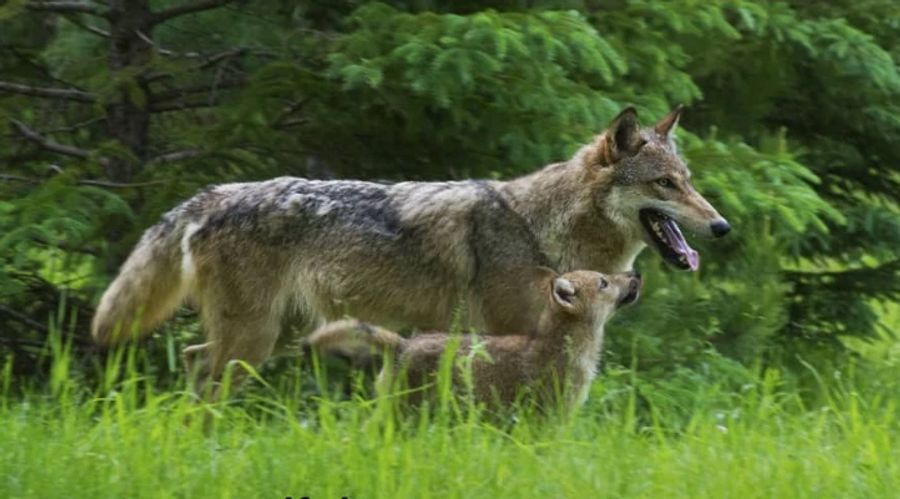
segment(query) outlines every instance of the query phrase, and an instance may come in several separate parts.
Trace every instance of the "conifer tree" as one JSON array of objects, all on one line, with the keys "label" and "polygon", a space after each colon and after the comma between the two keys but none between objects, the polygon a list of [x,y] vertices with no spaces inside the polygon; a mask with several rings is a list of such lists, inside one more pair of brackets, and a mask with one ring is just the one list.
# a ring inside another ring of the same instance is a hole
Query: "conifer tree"
[{"label": "conifer tree", "polygon": [[60,308],[79,310],[73,331],[83,340],[92,303],[140,233],[162,213],[206,184],[293,175],[327,178],[410,179],[509,178],[567,158],[626,105],[635,105],[647,123],[680,102],[688,105],[677,139],[700,190],[729,218],[736,230],[725,240],[709,243],[694,239],[704,258],[700,274],[671,273],[650,250],[637,263],[649,276],[644,301],[610,327],[610,364],[638,364],[652,375],[719,366],[801,358],[820,360],[844,352],[841,338],[879,335],[876,307],[900,294],[900,216],[900,148],[900,43],[895,2],[882,0],[859,2],[691,1],[391,1],[298,2],[202,0],[29,1],[10,2],[0,8],[0,348],[22,357],[39,348]]}]

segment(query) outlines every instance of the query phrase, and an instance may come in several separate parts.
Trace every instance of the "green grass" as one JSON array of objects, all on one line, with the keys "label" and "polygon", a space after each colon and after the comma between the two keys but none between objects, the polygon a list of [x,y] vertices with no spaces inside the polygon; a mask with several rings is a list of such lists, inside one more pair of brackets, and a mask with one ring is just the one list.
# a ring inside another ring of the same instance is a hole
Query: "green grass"
[{"label": "green grass", "polygon": [[42,389],[13,387],[11,374],[0,374],[0,497],[288,497],[334,498],[343,497],[718,497],[895,497],[900,487],[900,447],[898,443],[896,366],[862,376],[849,370],[825,377],[819,392],[802,398],[789,390],[777,371],[765,370],[736,392],[708,381],[677,391],[678,380],[657,381],[651,396],[636,396],[637,379],[626,371],[609,373],[595,384],[590,402],[576,416],[565,421],[541,422],[528,417],[498,428],[464,406],[397,416],[391,402],[360,397],[311,397],[309,371],[297,370],[277,378],[278,388],[256,384],[224,404],[196,404],[186,392],[158,389],[135,356],[126,356],[124,374],[111,367],[99,382],[79,381],[66,350],[57,348],[49,382]]}]

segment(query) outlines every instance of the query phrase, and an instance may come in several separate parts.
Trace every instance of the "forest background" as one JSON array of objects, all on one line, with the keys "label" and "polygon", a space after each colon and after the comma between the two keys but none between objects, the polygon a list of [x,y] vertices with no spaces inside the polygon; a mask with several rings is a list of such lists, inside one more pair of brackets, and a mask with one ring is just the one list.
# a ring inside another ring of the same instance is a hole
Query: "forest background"
[{"label": "forest background", "polygon": [[[87,328],[95,302],[141,233],[166,211],[208,184],[266,179],[283,175],[388,180],[509,178],[567,158],[627,105],[635,105],[647,125],[679,104],[686,104],[677,139],[699,189],[735,227],[727,238],[713,242],[691,239],[704,256],[700,273],[671,272],[651,250],[637,261],[648,283],[640,306],[625,312],[610,326],[597,404],[614,413],[625,406],[637,419],[684,429],[702,407],[725,407],[777,374],[777,391],[812,408],[842,380],[853,379],[853,392],[888,401],[898,394],[900,293],[900,4],[892,0],[778,1],[757,0],[587,1],[442,1],[108,0],[7,0],[0,8],[0,361],[5,368],[7,403],[58,389],[60,363],[79,391],[96,395],[107,359],[90,345]],[[175,352],[199,337],[195,317],[186,310],[142,346],[140,376],[161,390],[182,387]],[[897,424],[892,407],[886,425],[895,440]],[[268,378],[292,369],[282,363],[269,368]],[[629,404],[617,405],[619,388],[628,394]]]}]

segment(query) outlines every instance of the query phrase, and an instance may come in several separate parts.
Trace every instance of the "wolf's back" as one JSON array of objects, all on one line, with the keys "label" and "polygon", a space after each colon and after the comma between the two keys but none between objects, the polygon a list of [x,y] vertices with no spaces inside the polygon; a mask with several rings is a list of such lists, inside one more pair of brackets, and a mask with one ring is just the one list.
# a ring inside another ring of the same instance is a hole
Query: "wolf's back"
[{"label": "wolf's back", "polygon": [[121,268],[118,275],[103,294],[92,322],[92,337],[99,344],[108,346],[147,335],[156,325],[170,316],[183,300],[186,291],[182,275],[182,253],[181,242],[187,223],[182,213],[177,209],[164,217],[161,222],[147,230]]}]

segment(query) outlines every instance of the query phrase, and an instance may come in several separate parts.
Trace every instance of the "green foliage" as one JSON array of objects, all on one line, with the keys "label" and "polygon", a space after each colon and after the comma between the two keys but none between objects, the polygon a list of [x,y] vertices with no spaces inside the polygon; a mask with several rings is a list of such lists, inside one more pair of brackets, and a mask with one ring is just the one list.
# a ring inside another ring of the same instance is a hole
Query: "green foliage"
[{"label": "green foliage", "polygon": [[[489,172],[511,174],[564,156],[568,147],[588,137],[598,124],[617,112],[619,104],[596,89],[599,84],[612,85],[626,70],[623,57],[576,12],[506,13],[486,11],[466,16],[428,13],[406,14],[379,3],[360,8],[351,18],[352,31],[340,38],[328,59],[327,76],[340,84],[342,102],[332,102],[326,113],[342,120],[331,131],[335,143],[355,145],[361,132],[371,159],[355,167],[370,168],[375,175],[433,176],[438,172],[454,171],[458,175],[483,175]],[[417,167],[424,156],[430,164],[427,174]],[[358,119],[356,127],[345,127],[348,115]],[[367,164],[375,161],[389,168]]]},{"label": "green foliage", "polygon": [[[58,312],[60,295],[89,316],[89,307],[139,234],[174,204],[208,183],[260,179],[280,175],[385,179],[508,178],[566,158],[627,104],[635,104],[646,122],[681,102],[689,105],[678,138],[699,190],[731,220],[735,232],[720,242],[693,241],[705,258],[699,276],[671,272],[649,251],[637,263],[649,276],[645,300],[610,329],[610,369],[636,364],[661,379],[673,371],[732,373],[735,360],[746,367],[764,361],[804,371],[797,358],[823,364],[845,355],[848,338],[872,340],[880,333],[877,306],[900,297],[900,209],[900,71],[900,37],[896,1],[884,0],[816,2],[740,1],[502,1],[480,2],[402,1],[277,2],[257,0],[171,20],[153,27],[147,58],[119,71],[109,66],[109,42],[84,26],[104,26],[89,15],[56,15],[30,11],[15,2],[0,8],[0,71],[8,81],[95,93],[97,102],[86,103],[0,92],[0,119],[26,123],[50,141],[83,149],[90,154],[61,156],[24,137],[11,124],[0,136],[0,292],[7,310],[0,309],[1,337],[40,341],[46,332],[37,327]],[[184,107],[152,114],[144,149],[111,138],[109,106],[124,100],[140,107],[177,103]],[[114,185],[109,158],[132,165],[125,185]],[[194,148],[203,153],[168,162],[151,162],[153,156]],[[151,2],[155,10],[181,2]]]}]

